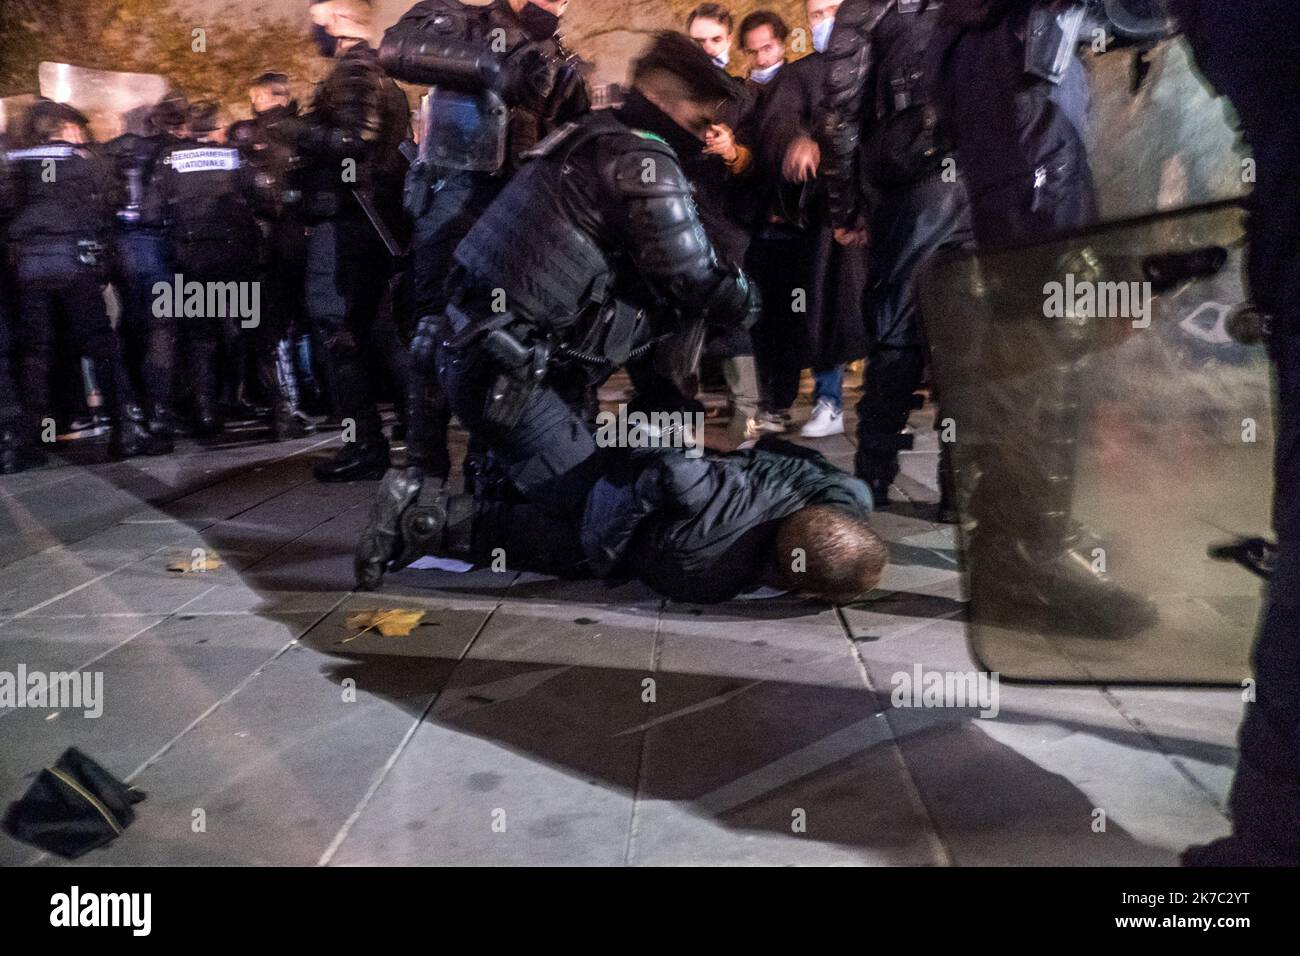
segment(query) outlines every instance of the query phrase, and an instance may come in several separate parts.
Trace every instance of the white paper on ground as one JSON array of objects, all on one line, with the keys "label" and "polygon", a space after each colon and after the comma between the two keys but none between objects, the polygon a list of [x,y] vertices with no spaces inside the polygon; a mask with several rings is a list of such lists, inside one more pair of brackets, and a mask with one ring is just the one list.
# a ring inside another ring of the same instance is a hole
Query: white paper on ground
[{"label": "white paper on ground", "polygon": [[454,559],[428,555],[420,558],[408,565],[408,569],[417,570],[440,570],[455,573],[464,573],[472,570],[473,564]]}]

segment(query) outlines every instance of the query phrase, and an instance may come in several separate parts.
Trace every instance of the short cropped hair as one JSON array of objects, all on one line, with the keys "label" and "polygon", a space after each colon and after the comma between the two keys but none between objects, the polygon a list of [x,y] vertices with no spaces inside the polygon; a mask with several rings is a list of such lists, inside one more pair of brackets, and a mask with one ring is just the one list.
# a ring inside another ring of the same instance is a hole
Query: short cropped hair
[{"label": "short cropped hair", "polygon": [[769,26],[775,38],[784,43],[789,34],[789,28],[781,16],[774,11],[766,10],[758,10],[747,15],[740,24],[739,36],[743,46],[745,36],[753,30],[763,26]]},{"label": "short cropped hair", "polygon": [[721,4],[712,2],[705,2],[694,8],[689,14],[686,21],[688,29],[696,19],[709,19],[719,22],[730,34],[734,25],[733,17],[729,10]]},{"label": "short cropped hair", "polygon": [[27,112],[24,118],[21,138],[25,146],[37,146],[49,142],[61,133],[65,125],[69,123],[79,126],[84,130],[88,128],[88,121],[85,115],[69,105],[42,98],[37,100]]},{"label": "short cropped hair", "polygon": [[783,520],[778,529],[776,545],[776,573],[781,586],[791,591],[817,596],[836,603],[851,603],[876,587],[888,562],[888,546],[864,518],[825,505],[814,505],[804,508]]},{"label": "short cropped hair", "polygon": [[738,85],[715,67],[711,59],[700,47],[684,34],[672,31],[664,31],[657,34],[649,47],[634,63],[631,74],[633,86],[662,85],[666,80],[676,92],[686,99],[702,103],[713,103],[736,98],[739,94]]},{"label": "short cropped hair", "polygon": [[220,104],[214,101],[199,101],[190,105],[188,112],[188,125],[191,133],[210,132],[219,129],[222,125],[219,118]]}]

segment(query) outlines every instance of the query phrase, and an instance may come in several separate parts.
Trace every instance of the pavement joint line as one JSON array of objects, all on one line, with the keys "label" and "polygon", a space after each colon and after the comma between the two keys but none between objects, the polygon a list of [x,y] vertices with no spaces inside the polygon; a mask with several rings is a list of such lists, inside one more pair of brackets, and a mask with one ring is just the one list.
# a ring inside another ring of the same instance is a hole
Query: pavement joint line
[{"label": "pavement joint line", "polygon": [[861,646],[854,638],[853,632],[841,605],[835,605],[835,611],[861,678],[875,705],[876,711],[875,718],[885,721],[892,749],[913,800],[914,808],[921,811],[929,825],[927,836],[933,853],[940,865],[955,866],[955,860],[944,838],[936,816],[926,802],[903,752],[897,732],[884,706],[861,651]]},{"label": "pavement joint line", "polygon": [[[113,568],[65,591],[16,614],[0,620],[0,627],[27,616],[41,609],[95,584],[120,571],[153,557],[162,551],[175,546],[174,543],[168,543],[157,548],[143,556]],[[64,550],[63,546],[55,546],[54,550],[59,551]]]},{"label": "pavement joint line", "polygon": [[[159,618],[147,626],[133,633],[121,641],[97,654],[76,668],[73,672],[80,672],[113,653],[143,634],[160,625],[182,611],[186,605],[200,599],[218,586],[214,584],[204,591],[186,601],[173,611],[163,614],[141,615],[140,616]],[[0,719],[17,711],[5,709],[0,712]],[[41,618],[48,620],[53,618]]]},{"label": "pavement joint line", "polygon": [[[632,797],[628,820],[628,831],[623,860],[624,866],[630,866],[635,853],[640,821],[640,809],[642,801],[644,767],[648,741],[648,733],[642,729],[639,745]],[[656,619],[649,666],[650,673],[655,675],[659,673],[662,654],[662,637],[663,615],[668,603],[667,599],[660,598]],[[650,704],[644,703],[642,708],[648,711]]]},{"label": "pavement joint line", "polygon": [[[255,458],[217,479],[198,484],[175,497],[163,497],[154,502],[141,502],[143,507],[130,514],[138,514],[146,508],[156,509],[160,506],[176,503],[229,482],[242,480],[256,468],[273,467],[328,443],[331,439],[324,439],[294,450],[286,454],[264,459]],[[82,543],[120,524],[128,523],[128,517],[92,531],[80,538],[62,542],[29,554],[3,565],[5,569],[12,567],[29,558],[56,551],[66,551],[72,546]],[[83,473],[95,474],[94,469],[85,465],[65,465],[73,471],[65,480],[72,481]],[[314,479],[309,479],[292,486],[281,494],[299,487]],[[218,519],[200,530],[206,530],[225,519]],[[250,509],[246,508],[229,517],[237,517]],[[176,523],[186,524],[185,519],[175,518]],[[274,500],[278,494],[257,503]],[[186,525],[196,531],[201,529]],[[113,467],[123,463],[114,463]]]},{"label": "pavement joint line", "polygon": [[146,770],[155,764],[183,738],[219,708],[231,701],[241,691],[290,649],[298,644],[302,637],[337,610],[348,595],[344,593],[330,609],[320,613],[316,620],[300,631],[295,637],[288,641],[265,660],[226,694],[208,707],[150,757],[124,778],[124,782],[130,783]]},{"label": "pavement joint line", "polygon": [[1216,794],[1211,790],[1177,758],[1164,747],[1160,735],[1148,728],[1141,718],[1131,713],[1124,703],[1108,684],[1097,688],[1101,695],[1136,732],[1145,739],[1152,749],[1166,759],[1185,780],[1199,793],[1226,819],[1230,820],[1226,807]]},{"label": "pavement joint line", "polygon": [[[160,552],[176,547],[179,542],[194,535],[201,535],[224,523],[235,520],[250,511],[307,485],[315,479],[309,478],[257,502],[227,517],[215,520],[201,527],[190,526],[180,519],[176,520],[188,529],[184,535],[138,558],[116,567],[25,610],[7,618],[0,619],[0,627],[31,614],[130,567],[141,564],[156,556]],[[337,517],[360,506],[358,504],[325,519],[303,532],[276,546],[236,573],[245,572],[271,557],[279,551]],[[41,554],[63,552],[68,553],[68,544],[79,544],[109,529],[103,528],[77,541],[52,546],[27,557],[34,557]],[[305,449],[271,460],[273,465],[287,460]],[[195,489],[194,493],[213,487],[223,482],[215,482],[210,485]]]},{"label": "pavement joint line", "polygon": [[[334,607],[322,614],[319,618],[259,665],[233,689],[220,699],[212,704],[138,767],[123,778],[123,783],[129,784],[147,769],[155,764],[185,736],[220,707],[231,700],[254,679],[298,642],[301,637],[322,620],[329,616],[344,599],[345,594]],[[37,865],[49,857],[49,853],[41,852],[27,862],[29,866]]]},{"label": "pavement joint line", "polygon": [[[442,695],[442,689],[436,689],[432,693],[426,706],[417,718],[413,721],[352,811],[340,827],[317,861],[318,868],[328,866],[336,853],[347,839],[352,829],[372,800],[403,753]],[[464,661],[474,645],[504,602],[505,593],[486,614],[463,648],[455,663],[449,671],[442,685],[443,689],[451,683],[458,665]],[[361,593],[353,590],[340,599],[340,603],[347,598]],[[513,584],[520,576],[516,572]],[[303,636],[311,631],[309,627]]]}]

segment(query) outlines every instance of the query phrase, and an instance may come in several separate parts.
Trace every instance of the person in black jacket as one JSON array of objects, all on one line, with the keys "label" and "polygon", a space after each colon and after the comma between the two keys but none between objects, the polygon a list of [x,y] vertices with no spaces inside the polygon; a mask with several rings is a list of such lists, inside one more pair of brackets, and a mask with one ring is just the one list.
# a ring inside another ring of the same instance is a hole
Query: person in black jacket
[{"label": "person in black jacket", "polygon": [[887,547],[867,521],[873,504],[864,483],[832,466],[818,453],[766,437],[753,449],[692,459],[670,449],[634,450],[610,456],[605,474],[596,482],[577,521],[558,521],[553,514],[528,502],[475,500],[457,495],[449,503],[450,518],[434,553],[483,565],[502,559],[511,568],[572,577],[592,576],[608,580],[636,578],[673,600],[700,603],[722,602],[764,584],[838,603],[851,603],[875,588],[887,562]]},{"label": "person in black jacket", "polygon": [[[181,354],[185,354],[196,436],[210,439],[221,432],[219,359],[223,348],[232,349],[241,327],[252,327],[261,323],[261,300],[258,273],[259,234],[255,216],[257,198],[253,171],[236,148],[220,144],[217,103],[193,103],[188,120],[189,136],[164,148],[144,203],[143,220],[164,224],[170,241],[170,259],[177,273],[165,286],[155,289],[154,315],[166,323],[172,337],[183,343]],[[153,411],[152,432],[170,447],[169,414]],[[158,369],[155,402],[162,404],[173,388],[170,369]],[[189,295],[190,288],[202,288],[202,307]],[[195,306],[178,309],[176,304],[194,301]]]},{"label": "person in black jacket", "polygon": [[290,94],[288,77],[277,72],[259,75],[249,88],[254,117],[232,124],[226,136],[253,169],[257,199],[256,210],[262,241],[261,279],[266,296],[263,320],[249,332],[254,364],[263,389],[274,401],[270,422],[273,441],[314,434],[316,426],[300,407],[300,388],[292,350],[297,336],[303,333],[303,293],[305,282],[306,234],[301,207],[301,193],[294,180],[298,157],[272,134],[276,123],[298,115],[298,105]]},{"label": "person in black jacket", "polygon": [[184,135],[188,105],[180,94],[173,94],[152,108],[146,120],[147,135],[125,133],[106,143],[103,151],[114,161],[122,204],[115,214],[113,281],[120,294],[122,312],[117,329],[123,343],[123,354],[135,401],[141,403],[153,437],[150,450],[162,454],[172,449],[172,371],[176,358],[173,320],[154,316],[154,288],[159,282],[170,283],[174,273],[170,260],[165,223],[151,220],[145,213],[145,200],[159,167],[161,153]]},{"label": "person in black jacket", "polygon": [[[661,34],[633,68],[633,88],[623,109],[592,112],[546,138],[458,246],[448,288],[454,291],[439,349],[439,374],[458,418],[498,461],[510,490],[562,520],[575,520],[601,470],[599,448],[583,407],[590,388],[666,340],[691,334],[705,324],[738,325],[751,321],[758,304],[745,274],[719,260],[696,213],[689,181],[668,141],[686,132],[702,143],[721,101],[732,92],[705,54],[682,34]],[[386,475],[369,524],[357,547],[358,586],[375,587],[398,550],[399,533],[436,534],[445,518],[446,485],[410,468]],[[397,527],[413,504],[419,527]]]},{"label": "person in black jacket", "polygon": [[[13,290],[9,275],[7,256],[0,256],[0,474],[11,474],[25,469],[29,464],[24,453],[25,412],[19,397],[13,370],[12,336]],[[9,145],[8,137],[0,132],[0,249],[5,248],[6,219],[13,206],[11,195],[14,185],[10,179],[7,156]]]},{"label": "person in black jacket", "polygon": [[149,443],[148,432],[126,412],[129,389],[117,336],[110,323],[103,296],[108,243],[116,197],[112,166],[85,143],[86,118],[66,105],[42,99],[29,110],[24,123],[24,148],[9,151],[8,234],[18,300],[14,342],[27,417],[25,463],[38,465],[44,461],[43,444],[54,440],[50,380],[57,337],[63,336],[94,365],[96,380],[112,423],[109,454],[117,459],[144,453]]},{"label": "person in black jacket", "polygon": [[404,94],[384,72],[369,41],[372,13],[369,0],[323,0],[312,4],[313,36],[322,55],[334,59],[333,69],[317,89],[311,112],[303,117],[286,116],[272,125],[272,132],[301,155],[304,213],[310,232],[307,251],[306,303],[308,312],[331,359],[332,385],[344,426],[344,446],[335,458],[315,465],[314,476],[324,482],[378,479],[389,466],[389,452],[370,379],[370,366],[380,364],[387,369],[401,404],[405,402],[406,352],[392,323],[382,321],[380,306],[393,265],[384,235],[395,243],[403,230],[401,194],[405,162],[398,147],[410,135],[409,108]]},{"label": "person in black jacket", "polygon": [[[456,246],[518,168],[526,151],[557,127],[582,115],[591,107],[581,61],[562,45],[557,27],[568,0],[499,0],[481,7],[454,0],[421,0],[386,32],[378,54],[387,73],[403,81],[431,85],[439,91],[437,101],[427,103],[422,112],[419,155],[407,174],[405,205],[413,221],[411,252],[412,317],[417,331],[412,339],[408,407],[407,458],[431,476],[446,479],[452,469],[447,447],[450,410],[436,375],[437,324],[448,300],[446,281]],[[474,116],[475,135],[465,136],[466,119]],[[455,114],[456,125],[448,129],[446,118]]]},{"label": "person in black jacket", "polygon": [[[858,412],[856,474],[869,483],[879,507],[887,508],[889,488],[899,470],[898,452],[911,447],[912,436],[904,432],[926,364],[925,342],[917,307],[916,282],[923,264],[938,250],[971,243],[968,200],[953,157],[951,120],[935,107],[936,80],[930,73],[930,47],[943,7],[933,0],[844,0],[829,42],[820,135],[826,151],[823,169],[837,241],[848,249],[870,240],[870,278],[862,306],[871,343]],[[940,507],[942,519],[954,520],[947,500]],[[1011,86],[1002,95],[1012,97]]]},{"label": "person in black jacket", "polygon": [[1209,844],[1189,848],[1182,857],[1183,865],[1300,865],[1300,586],[1300,359],[1300,73],[1300,6],[1289,0],[1175,0],[1170,4],[1193,49],[1197,65],[1219,93],[1230,99],[1256,162],[1256,179],[1248,223],[1250,293],[1257,307],[1272,318],[1267,328],[1269,352],[1276,366],[1277,416],[1274,523],[1278,538],[1278,550],[1260,632],[1253,653],[1256,694],[1248,704],[1239,737],[1240,755],[1229,800],[1233,834]]}]

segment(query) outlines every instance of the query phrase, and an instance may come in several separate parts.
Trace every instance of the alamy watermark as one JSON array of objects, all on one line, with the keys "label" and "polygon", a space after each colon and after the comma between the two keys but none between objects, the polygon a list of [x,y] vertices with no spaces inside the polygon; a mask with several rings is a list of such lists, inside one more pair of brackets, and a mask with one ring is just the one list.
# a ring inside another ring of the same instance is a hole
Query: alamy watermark
[{"label": "alamy watermark", "polygon": [[1077,280],[1073,273],[1066,273],[1063,282],[1052,281],[1044,284],[1044,317],[1056,319],[1070,317],[1090,319],[1097,318],[1121,318],[1130,319],[1134,328],[1144,329],[1150,326],[1152,302],[1154,297],[1151,282],[1096,282],[1088,280]]},{"label": "alamy watermark", "polygon": [[16,671],[0,671],[0,710],[25,708],[38,709],[69,710],[81,709],[86,718],[99,718],[103,711],[103,671],[54,672],[28,671],[25,665],[19,664]]},{"label": "alamy watermark", "polygon": [[910,671],[900,671],[892,675],[891,704],[897,708],[980,708],[980,718],[994,719],[999,712],[999,672],[966,671],[925,671],[919,663]]},{"label": "alamy watermark", "polygon": [[260,281],[201,282],[194,280],[186,281],[183,274],[177,273],[170,282],[162,281],[156,282],[151,290],[154,300],[152,308],[153,315],[158,318],[238,318],[242,328],[256,328],[260,323]]},{"label": "alamy watermark", "polygon": [[704,412],[660,411],[649,412],[629,411],[626,404],[620,403],[615,411],[601,411],[596,417],[595,442],[600,447],[649,448],[682,448],[686,458],[701,458],[704,452]]}]

